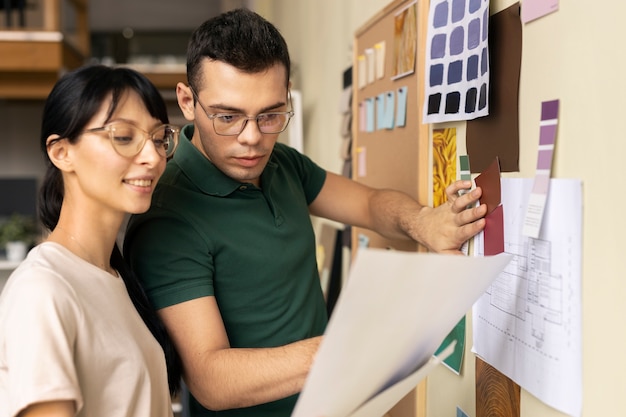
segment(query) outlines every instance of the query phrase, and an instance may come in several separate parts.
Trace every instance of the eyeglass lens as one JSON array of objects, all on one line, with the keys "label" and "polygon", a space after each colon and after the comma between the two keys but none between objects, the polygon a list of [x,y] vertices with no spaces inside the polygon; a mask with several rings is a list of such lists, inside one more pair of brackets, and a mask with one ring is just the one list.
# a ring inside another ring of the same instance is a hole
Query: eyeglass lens
[{"label": "eyeglass lens", "polygon": [[213,120],[216,133],[224,135],[239,135],[243,130],[248,120],[255,119],[259,129],[262,133],[271,134],[282,132],[286,127],[292,114],[288,112],[270,112],[260,114],[255,117],[248,117],[241,114],[216,114]]},{"label": "eyeglass lens", "polygon": [[178,132],[178,130],[172,126],[168,125],[162,125],[152,132],[148,133],[139,128],[129,124],[123,123],[116,123],[108,126],[109,135],[116,150],[121,154],[125,156],[133,156],[139,153],[143,147],[148,136],[153,141],[155,148],[160,155],[164,157],[170,156],[175,149]]}]

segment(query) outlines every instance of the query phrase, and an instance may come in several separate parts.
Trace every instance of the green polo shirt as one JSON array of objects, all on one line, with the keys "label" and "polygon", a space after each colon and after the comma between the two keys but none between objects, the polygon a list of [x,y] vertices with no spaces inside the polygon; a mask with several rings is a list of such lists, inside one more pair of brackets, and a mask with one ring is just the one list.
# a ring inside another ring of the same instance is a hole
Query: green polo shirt
[{"label": "green polo shirt", "polygon": [[[204,296],[215,296],[232,347],[274,347],[322,334],[326,326],[327,316],[316,263],[315,239],[308,207],[321,190],[326,177],[325,171],[294,149],[278,142],[261,177],[262,188],[234,180],[222,173],[190,143],[194,125],[186,125],[182,132],[180,145],[157,185],[149,212],[132,216],[128,226],[124,246],[125,256],[142,282],[153,305],[158,309]],[[191,416],[289,416],[296,401],[296,395],[285,399],[255,407],[220,412],[198,411]]]}]

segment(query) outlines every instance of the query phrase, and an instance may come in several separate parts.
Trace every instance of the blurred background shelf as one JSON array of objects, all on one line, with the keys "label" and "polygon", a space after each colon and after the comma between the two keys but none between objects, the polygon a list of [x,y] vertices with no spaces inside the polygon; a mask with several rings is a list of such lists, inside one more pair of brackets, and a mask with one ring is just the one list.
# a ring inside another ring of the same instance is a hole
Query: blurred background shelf
[{"label": "blurred background shelf", "polygon": [[100,63],[113,66],[129,66],[142,72],[168,96],[173,96],[177,82],[186,82],[185,57],[188,39],[193,29],[208,17],[213,16],[224,10],[243,6],[246,0],[180,0],[174,5],[168,0],[0,0],[0,100],[42,100],[46,98],[53,85],[63,73],[87,63]]},{"label": "blurred background shelf", "polygon": [[[62,72],[82,65],[90,54],[90,40],[88,22],[87,0],[49,0],[33,2],[11,0],[0,5],[7,18],[0,27],[0,98],[15,99],[38,99],[46,97],[54,83]],[[17,20],[19,24],[12,24]],[[16,14],[20,19],[15,19]]]}]

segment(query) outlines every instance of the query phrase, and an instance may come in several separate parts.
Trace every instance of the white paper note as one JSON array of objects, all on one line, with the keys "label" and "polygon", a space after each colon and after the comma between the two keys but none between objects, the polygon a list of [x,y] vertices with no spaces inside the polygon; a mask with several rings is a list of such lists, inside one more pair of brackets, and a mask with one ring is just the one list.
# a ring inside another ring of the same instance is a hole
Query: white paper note
[{"label": "white paper note", "polygon": [[504,268],[511,258],[506,253],[491,257],[477,258],[455,255],[444,255],[359,248],[348,278],[330,319],[326,334],[292,416],[297,417],[342,417],[354,415],[369,416],[381,415],[417,385],[427,374],[432,356],[450,330],[470,309],[472,305]]},{"label": "white paper note", "polygon": [[[583,214],[582,181],[573,179],[551,179],[542,228],[538,240],[522,235],[524,214],[535,182],[529,178],[501,178],[502,204],[504,209],[505,251],[513,257],[510,263],[473,306],[473,351],[487,362],[537,398],[565,414],[575,417],[582,416],[582,314],[581,310],[582,226]],[[480,247],[475,240],[474,247]]]}]

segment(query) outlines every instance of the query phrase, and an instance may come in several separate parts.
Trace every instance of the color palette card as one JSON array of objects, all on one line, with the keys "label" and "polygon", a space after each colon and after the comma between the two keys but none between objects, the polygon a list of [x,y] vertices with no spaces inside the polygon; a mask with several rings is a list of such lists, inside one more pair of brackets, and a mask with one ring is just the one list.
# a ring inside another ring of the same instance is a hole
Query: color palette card
[{"label": "color palette card", "polygon": [[501,203],[501,184],[499,159],[495,158],[488,168],[475,178],[476,185],[482,189],[482,195],[480,199],[480,204],[486,204],[487,208],[486,222],[482,235],[482,242],[483,246],[482,250],[484,255],[494,255],[504,252],[504,240],[503,209]]},{"label": "color palette card", "polygon": [[499,159],[496,157],[489,167],[476,177],[475,180],[476,185],[482,189],[482,194],[480,200],[480,204],[486,204],[487,208],[487,214],[489,214],[495,210],[497,206],[499,206],[501,202],[501,195],[500,172]]},{"label": "color palette card", "polygon": [[[459,160],[460,172],[459,172],[461,180],[466,180],[471,181],[471,172],[469,162],[469,155],[460,155]],[[469,241],[466,241],[461,247],[461,252],[468,256],[469,253]],[[464,194],[469,191],[463,191],[459,194]]]},{"label": "color palette card", "polygon": [[540,133],[536,172],[532,191],[530,195],[525,217],[522,231],[523,235],[538,239],[548,194],[551,174],[552,164],[558,121],[559,100],[542,101],[541,110]]},{"label": "color palette card", "polygon": [[471,180],[471,174],[469,162],[469,156],[467,155],[460,155],[459,157],[460,173],[460,179],[463,180]]},{"label": "color palette card", "polygon": [[488,114],[489,64],[488,41],[489,0],[432,0],[429,11],[428,32],[426,50],[424,123],[433,123],[449,121],[470,120]]}]

